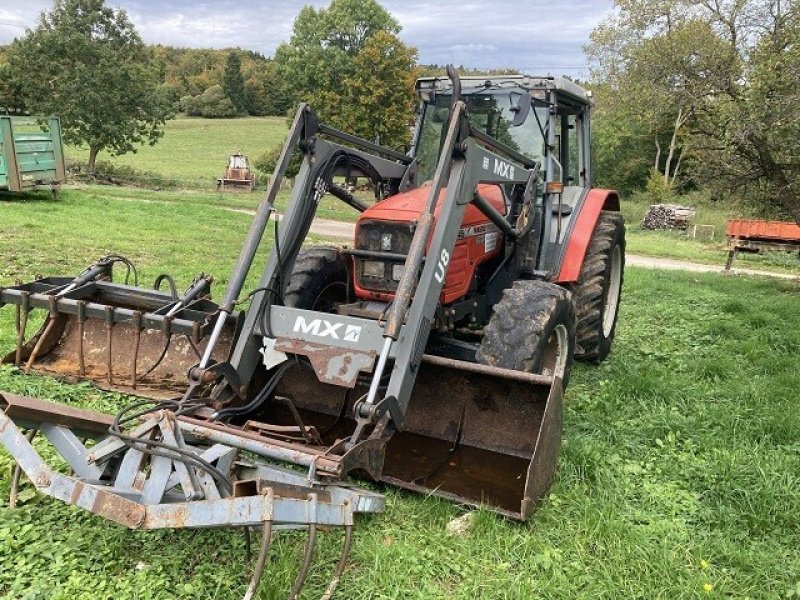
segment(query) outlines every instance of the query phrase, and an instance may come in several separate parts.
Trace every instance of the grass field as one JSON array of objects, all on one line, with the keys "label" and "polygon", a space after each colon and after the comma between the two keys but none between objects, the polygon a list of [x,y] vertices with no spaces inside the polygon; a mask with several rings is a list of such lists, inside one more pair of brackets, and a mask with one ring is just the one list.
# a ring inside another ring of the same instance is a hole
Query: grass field
[{"label": "grass field", "polygon": [[[564,441],[556,484],[532,522],[520,525],[480,510],[472,530],[462,538],[446,534],[446,524],[464,511],[448,502],[379,487],[388,496],[386,514],[358,523],[353,554],[337,597],[353,599],[706,598],[791,598],[800,595],[800,417],[797,407],[800,373],[800,287],[788,282],[631,269],[627,271],[616,346],[610,360],[600,367],[576,366],[566,397]],[[0,597],[7,599],[108,600],[193,598],[240,599],[246,585],[243,535],[233,531],[131,532],[49,499],[35,497],[29,485],[23,487],[23,504],[13,511],[6,507],[11,460],[0,450]],[[118,250],[138,263],[144,283],[163,271],[175,273],[181,288],[200,270],[212,273],[224,285],[249,221],[247,215],[209,209],[214,195],[150,202],[125,200],[94,189],[66,192],[61,201],[0,202],[0,286],[41,273],[75,273],[100,254]],[[0,388],[109,411],[128,402],[126,398],[0,367]],[[278,536],[260,598],[284,598],[301,560],[304,535],[287,533]],[[332,574],[342,534],[323,533],[304,598],[318,598]],[[13,346],[13,310],[0,310],[0,355]]]},{"label": "grass field", "polygon": [[[229,155],[240,151],[246,153],[252,161],[265,151],[281,143],[287,129],[285,117],[252,117],[232,119],[210,119],[181,117],[167,122],[163,138],[154,146],[143,146],[133,153],[114,158],[102,151],[98,159],[116,164],[130,166],[144,172],[155,173],[184,182],[188,185],[197,186],[206,182],[210,190],[214,188],[216,178],[221,176],[226,165]],[[88,147],[66,147],[65,152],[67,158],[85,161],[88,156]]]}]

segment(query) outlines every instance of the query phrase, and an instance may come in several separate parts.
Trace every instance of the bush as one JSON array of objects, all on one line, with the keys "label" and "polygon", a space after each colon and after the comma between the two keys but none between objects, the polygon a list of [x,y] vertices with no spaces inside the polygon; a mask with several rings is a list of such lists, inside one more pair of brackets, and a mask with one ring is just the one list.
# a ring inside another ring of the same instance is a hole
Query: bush
[{"label": "bush", "polygon": [[664,175],[655,169],[651,169],[646,185],[644,190],[635,192],[633,194],[635,202],[645,202],[650,205],[655,204],[681,204],[680,199],[675,190],[675,186],[670,182],[665,181]]},{"label": "bush", "polygon": [[107,161],[97,161],[94,174],[88,173],[86,161],[69,161],[68,170],[72,178],[76,181],[84,181],[89,183],[136,187],[157,190],[167,189],[208,188],[209,184],[205,179],[197,181],[172,179],[158,173],[141,170],[129,165],[119,164]]},{"label": "bush", "polygon": [[232,102],[225,94],[220,85],[214,85],[205,90],[202,94],[195,96],[185,96],[180,99],[180,107],[183,112],[190,116],[199,116],[209,118],[220,118],[233,117],[240,114]]},{"label": "bush", "polygon": [[[254,160],[253,165],[257,171],[268,179],[273,173],[281,152],[283,144],[274,147],[266,151]],[[288,164],[285,177],[290,178],[295,178],[299,171],[302,162],[303,156],[302,152],[296,148]]]}]

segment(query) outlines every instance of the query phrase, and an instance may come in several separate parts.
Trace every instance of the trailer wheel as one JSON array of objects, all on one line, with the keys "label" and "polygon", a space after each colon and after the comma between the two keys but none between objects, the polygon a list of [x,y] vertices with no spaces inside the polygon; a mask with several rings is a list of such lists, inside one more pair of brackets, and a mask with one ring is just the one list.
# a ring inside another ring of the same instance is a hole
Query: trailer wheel
[{"label": "trailer wheel", "polygon": [[576,341],[582,352],[576,357],[581,360],[594,363],[600,363],[608,356],[614,339],[624,273],[625,253],[625,232],[624,219],[619,212],[602,211],[591,240],[577,283],[572,286],[576,307],[577,321]]},{"label": "trailer wheel", "polygon": [[338,305],[348,302],[351,295],[346,264],[342,258],[338,248],[330,246],[312,246],[300,250],[284,294],[284,302],[286,306],[331,313],[336,311]]},{"label": "trailer wheel", "polygon": [[521,281],[514,282],[512,287],[505,290],[501,299],[494,307],[494,312],[484,330],[484,335],[476,355],[477,361],[483,364],[533,373],[561,377],[565,388],[572,366],[575,343],[575,309],[570,293],[562,287],[543,281]]}]

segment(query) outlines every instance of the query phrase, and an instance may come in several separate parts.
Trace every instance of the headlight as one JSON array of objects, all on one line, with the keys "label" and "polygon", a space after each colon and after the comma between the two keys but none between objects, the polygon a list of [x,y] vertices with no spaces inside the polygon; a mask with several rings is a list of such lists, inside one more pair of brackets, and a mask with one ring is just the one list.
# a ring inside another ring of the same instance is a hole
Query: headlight
[{"label": "headlight", "polygon": [[404,264],[402,263],[392,265],[392,279],[399,282],[402,277],[404,270]]},{"label": "headlight", "polygon": [[384,263],[380,261],[365,260],[362,264],[362,275],[366,277],[379,278],[384,278],[385,272]]}]

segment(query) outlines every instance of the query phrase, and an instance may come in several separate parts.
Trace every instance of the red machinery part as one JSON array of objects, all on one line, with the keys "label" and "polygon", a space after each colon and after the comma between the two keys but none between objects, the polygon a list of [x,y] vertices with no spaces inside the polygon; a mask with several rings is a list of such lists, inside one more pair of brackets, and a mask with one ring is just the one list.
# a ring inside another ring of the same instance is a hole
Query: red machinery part
[{"label": "red machinery part", "polygon": [[800,243],[800,225],[789,222],[757,220],[751,220],[733,219],[727,221],[726,234],[730,238],[770,240],[787,243]]},{"label": "red machinery part", "polygon": [[[454,248],[442,293],[441,302],[446,305],[465,296],[474,278],[476,268],[484,262],[497,256],[502,251],[502,232],[475,206],[471,204],[467,206],[459,235],[459,239]],[[362,222],[371,220],[401,224],[410,223],[417,219],[427,201],[431,186],[426,185],[419,188],[391,197],[364,211],[359,219],[357,230]],[[502,214],[506,213],[505,200],[500,186],[488,184],[479,184],[476,191]],[[393,292],[384,292],[368,289],[361,285],[357,273],[353,284],[357,298],[387,301],[393,299]],[[439,210],[444,199],[443,188],[434,215],[438,217]]]},{"label": "red machinery part", "polygon": [[591,189],[588,193],[577,218],[568,243],[560,271],[555,279],[555,283],[571,283],[577,281],[583,262],[600,214],[602,210],[615,211],[620,211],[620,200],[617,191],[603,189]]}]

